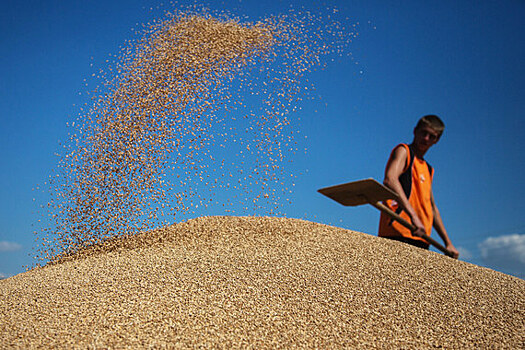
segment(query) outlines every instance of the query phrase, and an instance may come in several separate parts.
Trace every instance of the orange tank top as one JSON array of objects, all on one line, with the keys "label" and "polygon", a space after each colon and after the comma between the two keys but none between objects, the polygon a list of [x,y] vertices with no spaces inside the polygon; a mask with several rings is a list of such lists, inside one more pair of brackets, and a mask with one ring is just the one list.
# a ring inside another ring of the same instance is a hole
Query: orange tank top
[{"label": "orange tank top", "polygon": [[[423,159],[417,158],[409,145],[401,144],[394,148],[388,161],[387,168],[392,158],[394,151],[399,147],[404,147],[407,152],[407,162],[404,170],[399,179],[403,188],[405,194],[423,224],[425,228],[426,234],[430,236],[434,219],[431,200],[431,188],[434,171],[432,167]],[[390,237],[401,236],[412,239],[427,242],[423,239],[412,235],[410,230],[399,223],[391,219],[388,215],[381,213],[379,229],[379,236],[384,237]],[[387,200],[385,204],[406,220],[411,222],[409,216],[395,200]]]}]

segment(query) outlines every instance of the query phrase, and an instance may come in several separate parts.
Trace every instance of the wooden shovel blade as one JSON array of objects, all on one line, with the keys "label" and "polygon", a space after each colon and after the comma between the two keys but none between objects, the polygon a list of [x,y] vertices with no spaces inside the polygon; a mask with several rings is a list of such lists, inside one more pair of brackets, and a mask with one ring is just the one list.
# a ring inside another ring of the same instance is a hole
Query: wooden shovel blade
[{"label": "wooden shovel blade", "polygon": [[345,206],[356,206],[371,203],[380,202],[389,199],[397,199],[398,197],[396,193],[381,184],[372,178],[352,182],[320,189],[317,191],[322,194]]}]

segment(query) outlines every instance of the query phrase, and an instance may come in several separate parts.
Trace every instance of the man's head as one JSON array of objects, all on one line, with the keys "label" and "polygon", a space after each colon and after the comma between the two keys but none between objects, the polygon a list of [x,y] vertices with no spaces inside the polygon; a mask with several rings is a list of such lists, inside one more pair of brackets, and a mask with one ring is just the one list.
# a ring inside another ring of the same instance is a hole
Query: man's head
[{"label": "man's head", "polygon": [[438,116],[434,115],[426,115],[421,118],[418,122],[415,128],[415,130],[422,127],[427,126],[433,129],[438,135],[438,140],[442,134],[444,130],[445,126],[443,122]]},{"label": "man's head", "polygon": [[424,155],[429,148],[438,142],[444,130],[445,126],[442,120],[438,116],[434,115],[426,115],[419,120],[414,130],[414,144],[422,156]]}]

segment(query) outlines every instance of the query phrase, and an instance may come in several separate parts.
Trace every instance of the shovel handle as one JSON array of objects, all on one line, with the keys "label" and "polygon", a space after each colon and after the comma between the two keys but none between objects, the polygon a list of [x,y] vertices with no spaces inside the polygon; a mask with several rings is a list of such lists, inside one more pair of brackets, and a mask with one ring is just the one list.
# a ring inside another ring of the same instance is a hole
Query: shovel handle
[{"label": "shovel handle", "polygon": [[[380,202],[370,203],[378,209],[388,215],[393,219],[397,221],[407,228],[413,232],[417,229],[415,226],[404,219],[402,217]],[[429,236],[423,233],[422,238],[424,239],[430,244],[434,246],[441,251],[446,255],[453,258],[453,254],[447,249],[439,243]]]}]

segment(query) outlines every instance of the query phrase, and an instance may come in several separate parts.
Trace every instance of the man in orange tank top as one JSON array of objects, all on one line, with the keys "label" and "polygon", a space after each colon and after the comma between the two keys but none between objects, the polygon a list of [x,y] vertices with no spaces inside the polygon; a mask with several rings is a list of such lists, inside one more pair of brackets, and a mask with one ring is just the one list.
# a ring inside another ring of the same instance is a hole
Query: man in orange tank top
[{"label": "man in orange tank top", "polygon": [[379,236],[402,241],[428,250],[429,245],[422,237],[423,233],[430,236],[433,227],[438,232],[446,247],[456,258],[460,255],[451,242],[444,226],[432,192],[432,181],[435,170],[425,161],[424,156],[429,149],[439,141],[444,129],[444,124],[438,116],[428,115],[421,118],[414,129],[414,139],[410,145],[400,144],[393,149],[386,167],[384,185],[393,190],[399,195],[399,201],[388,200],[385,204],[402,217],[418,228],[413,232],[388,216],[382,213],[380,219]]}]

